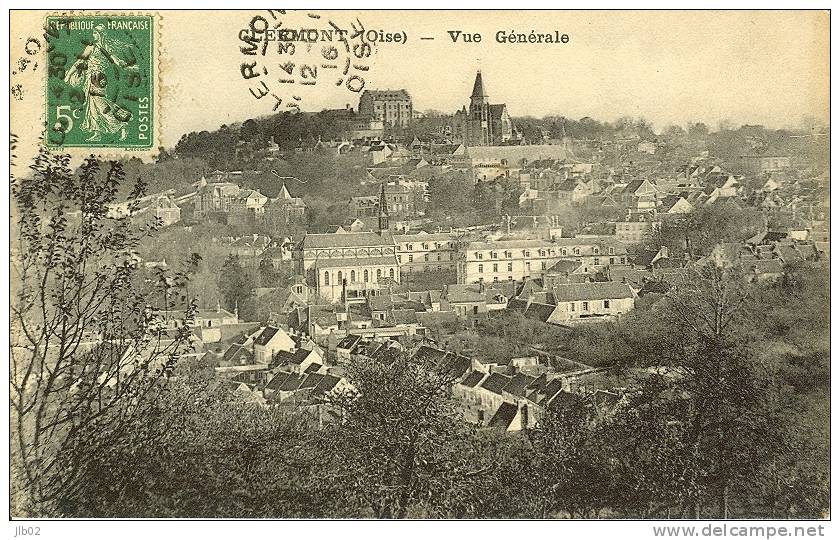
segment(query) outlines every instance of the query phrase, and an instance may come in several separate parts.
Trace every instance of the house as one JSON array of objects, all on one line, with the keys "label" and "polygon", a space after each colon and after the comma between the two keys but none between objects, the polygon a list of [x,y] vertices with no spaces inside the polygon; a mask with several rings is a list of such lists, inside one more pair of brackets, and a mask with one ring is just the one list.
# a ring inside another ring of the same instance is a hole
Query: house
[{"label": "house", "polygon": [[744,172],[755,174],[760,174],[787,169],[791,167],[791,156],[768,154],[766,155],[742,155],[739,160],[740,165]]},{"label": "house", "polygon": [[639,252],[633,261],[634,266],[644,269],[649,269],[667,267],[671,266],[676,263],[670,259],[669,250],[666,246],[662,246],[658,249],[644,249]]},{"label": "house", "polygon": [[683,197],[679,195],[669,195],[662,200],[660,210],[663,214],[685,214],[694,210],[694,207]]},{"label": "house", "polygon": [[274,354],[280,351],[292,351],[295,347],[295,342],[285,331],[277,327],[267,326],[256,337],[254,343],[254,355],[256,363],[265,364],[271,364]]},{"label": "house", "polygon": [[589,282],[591,283],[559,284],[550,289],[557,309],[546,322],[554,323],[570,322],[581,319],[604,318],[614,318],[630,311],[634,305],[634,294],[629,285],[623,283],[609,282]]},{"label": "house", "polygon": [[656,187],[652,182],[647,179],[636,179],[627,184],[621,191],[620,195],[626,205],[630,206],[635,204],[635,202],[639,197],[650,196],[656,197],[658,192]]},{"label": "house", "polygon": [[440,299],[447,303],[450,308],[461,317],[470,319],[485,316],[489,312],[507,308],[508,299],[502,289],[481,283],[474,283],[470,284],[453,284],[445,285]]},{"label": "house", "polygon": [[272,369],[279,367],[286,370],[290,370],[295,373],[302,374],[307,371],[310,366],[317,365],[320,367],[323,363],[323,359],[317,351],[303,348],[288,350],[279,350],[274,353],[269,367]]}]

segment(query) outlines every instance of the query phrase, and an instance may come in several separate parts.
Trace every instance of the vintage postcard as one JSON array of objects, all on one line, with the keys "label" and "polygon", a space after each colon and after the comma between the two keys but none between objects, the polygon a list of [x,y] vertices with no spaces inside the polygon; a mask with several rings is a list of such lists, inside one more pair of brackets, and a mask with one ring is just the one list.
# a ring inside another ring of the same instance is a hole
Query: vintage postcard
[{"label": "vintage postcard", "polygon": [[[28,521],[43,518],[358,519],[561,519],[579,536],[602,523],[650,536],[821,536],[830,513],[829,184],[829,11],[665,11],[136,10],[10,11],[10,513],[15,536],[36,536]],[[721,535],[696,520],[724,520]]]}]

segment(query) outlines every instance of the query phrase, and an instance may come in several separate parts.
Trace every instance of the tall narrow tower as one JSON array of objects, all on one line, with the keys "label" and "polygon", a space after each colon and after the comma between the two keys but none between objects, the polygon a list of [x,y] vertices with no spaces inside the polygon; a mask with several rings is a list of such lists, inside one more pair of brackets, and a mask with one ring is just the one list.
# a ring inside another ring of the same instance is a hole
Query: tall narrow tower
[{"label": "tall narrow tower", "polygon": [[472,93],[470,99],[470,139],[473,144],[482,145],[488,145],[490,137],[489,97],[484,88],[481,71],[477,71]]},{"label": "tall narrow tower", "polygon": [[385,181],[381,185],[379,201],[378,226],[378,230],[380,234],[389,230],[389,217],[385,189]]}]

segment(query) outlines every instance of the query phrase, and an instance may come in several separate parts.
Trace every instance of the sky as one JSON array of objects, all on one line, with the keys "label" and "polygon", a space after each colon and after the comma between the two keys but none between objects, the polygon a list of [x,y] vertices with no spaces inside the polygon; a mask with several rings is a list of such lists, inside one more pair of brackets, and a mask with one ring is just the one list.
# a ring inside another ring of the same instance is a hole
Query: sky
[{"label": "sky", "polygon": [[[313,19],[301,12],[281,16],[286,27],[325,27],[329,19],[346,29],[355,17],[367,28],[407,34],[407,44],[383,43],[375,46],[364,75],[366,89],[407,89],[412,96],[415,110],[432,109],[452,113],[468,102],[476,70],[480,69],[492,103],[506,103],[511,116],[559,114],[574,118],[586,116],[611,121],[623,116],[644,117],[658,127],[702,120],[714,128],[720,120],[778,127],[797,126],[804,115],[828,122],[829,44],[828,13],[813,11],[646,11],[642,12],[436,11],[319,12],[321,19]],[[254,58],[241,55],[238,35],[255,14],[271,19],[267,12],[225,12],[161,11],[160,42],[160,130],[163,146],[173,146],[182,134],[272,113],[273,98],[254,99],[240,72],[240,63]],[[271,89],[287,102],[299,94],[303,111],[358,105],[359,95],[335,84],[336,78],[321,69],[316,87],[273,83]],[[568,44],[499,44],[494,39],[497,31],[558,32],[570,35]],[[15,35],[26,35],[33,22],[32,12],[12,17],[12,57],[15,49]],[[448,30],[482,34],[482,43],[452,43]],[[261,59],[270,71],[267,80],[277,81],[280,57],[271,52]],[[306,52],[300,43],[297,61],[320,60],[320,44]]]}]

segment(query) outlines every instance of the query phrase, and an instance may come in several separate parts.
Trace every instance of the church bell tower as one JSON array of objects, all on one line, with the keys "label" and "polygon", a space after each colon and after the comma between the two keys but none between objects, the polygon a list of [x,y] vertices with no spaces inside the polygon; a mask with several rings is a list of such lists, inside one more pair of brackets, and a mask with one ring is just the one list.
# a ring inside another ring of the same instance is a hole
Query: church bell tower
[{"label": "church bell tower", "polygon": [[380,234],[389,230],[389,217],[385,189],[385,183],[383,182],[381,186],[379,201],[378,226],[378,230]]}]

